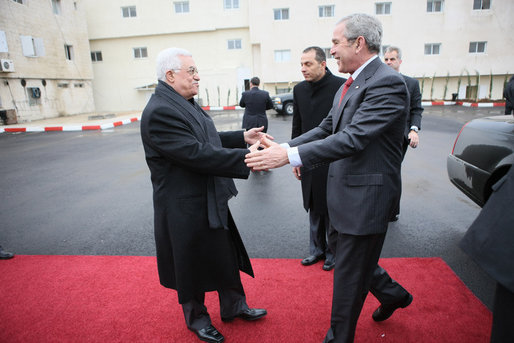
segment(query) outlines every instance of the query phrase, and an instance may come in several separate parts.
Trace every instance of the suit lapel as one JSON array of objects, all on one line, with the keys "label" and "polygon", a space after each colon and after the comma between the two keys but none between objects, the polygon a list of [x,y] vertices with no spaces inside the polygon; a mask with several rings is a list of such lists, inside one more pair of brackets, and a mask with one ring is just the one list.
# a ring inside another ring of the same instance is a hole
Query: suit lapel
[{"label": "suit lapel", "polygon": [[[350,98],[356,94],[363,91],[367,85],[370,79],[375,73],[378,68],[382,63],[379,58],[376,58],[371,62],[359,73],[358,77],[354,80],[341,102],[334,116],[333,125],[333,134],[337,129],[341,120],[344,115],[353,115],[358,106],[350,112],[343,114],[346,106]],[[339,97],[342,95],[343,85],[337,93],[337,101],[339,101]]]}]

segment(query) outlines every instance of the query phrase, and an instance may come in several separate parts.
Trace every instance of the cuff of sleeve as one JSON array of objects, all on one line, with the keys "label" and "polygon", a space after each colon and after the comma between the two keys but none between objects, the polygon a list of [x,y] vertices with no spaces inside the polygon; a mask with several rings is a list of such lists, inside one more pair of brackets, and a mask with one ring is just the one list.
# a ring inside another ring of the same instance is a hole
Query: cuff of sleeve
[{"label": "cuff of sleeve", "polygon": [[292,147],[294,148],[288,147],[287,150],[288,158],[291,166],[296,167],[301,167],[303,164],[300,157],[298,150],[298,147]]}]

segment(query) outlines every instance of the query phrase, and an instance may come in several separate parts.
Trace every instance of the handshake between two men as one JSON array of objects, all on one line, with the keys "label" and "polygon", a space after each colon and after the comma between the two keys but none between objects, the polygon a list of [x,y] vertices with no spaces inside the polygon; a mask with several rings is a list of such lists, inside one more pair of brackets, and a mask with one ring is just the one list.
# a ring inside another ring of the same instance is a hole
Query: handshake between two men
[{"label": "handshake between two men", "polygon": [[[283,166],[289,162],[287,151],[287,148],[273,141],[273,137],[267,134],[260,132],[262,128],[256,128],[245,132],[245,139],[249,144],[253,144],[248,148],[251,152],[245,156],[245,162],[250,169],[254,171],[263,171]],[[262,151],[258,149],[262,147]]]}]

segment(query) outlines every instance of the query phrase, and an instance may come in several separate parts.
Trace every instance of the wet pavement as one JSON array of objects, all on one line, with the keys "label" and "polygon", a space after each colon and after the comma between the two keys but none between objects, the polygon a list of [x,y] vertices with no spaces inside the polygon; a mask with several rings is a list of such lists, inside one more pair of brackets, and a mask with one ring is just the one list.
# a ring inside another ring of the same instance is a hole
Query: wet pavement
[{"label": "wet pavement", "polygon": [[[33,132],[0,134],[0,187],[2,194],[0,243],[5,248],[18,254],[100,255],[154,255],[152,192],[149,172],[144,159],[138,121],[123,126],[84,132]],[[400,220],[391,224],[381,257],[441,257],[463,281],[487,306],[491,306],[494,282],[458,248],[458,242],[481,209],[449,183],[446,171],[446,158],[463,123],[471,119],[503,113],[503,108],[468,108],[457,106],[434,106],[425,108],[419,148],[408,150],[402,169],[403,188]],[[294,258],[299,260],[308,255],[308,216],[302,206],[300,183],[293,176],[289,166],[265,173],[252,173],[248,180],[235,180],[239,191],[238,196],[230,201],[230,207],[250,256],[254,258]],[[239,129],[243,110],[209,111],[219,131]],[[288,141],[291,130],[291,117],[279,116],[269,110],[269,132],[280,142]],[[64,124],[56,119],[31,123],[40,126]],[[75,124],[83,124],[84,118],[75,117]],[[119,116],[100,120],[120,120]]]}]

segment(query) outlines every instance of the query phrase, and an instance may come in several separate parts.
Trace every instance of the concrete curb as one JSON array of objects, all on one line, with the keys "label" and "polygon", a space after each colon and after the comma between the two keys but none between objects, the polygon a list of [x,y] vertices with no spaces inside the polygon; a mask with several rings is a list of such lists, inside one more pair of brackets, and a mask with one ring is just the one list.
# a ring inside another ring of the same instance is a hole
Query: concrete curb
[{"label": "concrete curb", "polygon": [[129,124],[136,121],[140,121],[140,117],[134,117],[130,118],[121,120],[108,123],[99,124],[91,125],[67,125],[49,126],[41,127],[33,126],[8,128],[0,128],[0,133],[7,132],[11,133],[30,132],[44,132],[67,131],[82,131],[101,130],[108,129],[123,125]]},{"label": "concrete curb", "polygon": [[474,103],[458,101],[433,101],[429,102],[422,102],[422,106],[443,106],[454,105],[468,107],[504,107],[505,103],[501,102],[497,103]]}]

